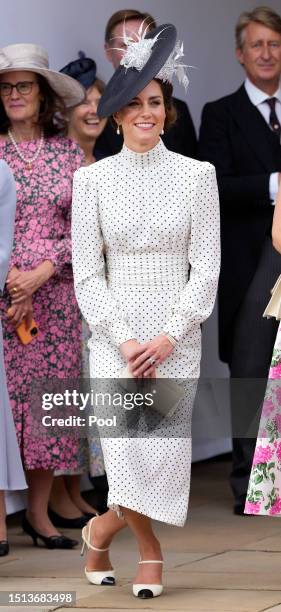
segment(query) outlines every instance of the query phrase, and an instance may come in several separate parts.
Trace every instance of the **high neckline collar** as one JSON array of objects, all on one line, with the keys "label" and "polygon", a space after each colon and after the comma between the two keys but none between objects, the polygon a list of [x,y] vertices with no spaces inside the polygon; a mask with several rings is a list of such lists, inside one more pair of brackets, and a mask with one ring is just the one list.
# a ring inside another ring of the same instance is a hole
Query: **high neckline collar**
[{"label": "high neckline collar", "polygon": [[124,143],[120,154],[125,161],[131,164],[137,165],[142,167],[147,166],[154,164],[160,163],[166,158],[167,150],[161,138],[160,138],[158,143],[151,149],[147,151],[142,153],[136,152],[130,149],[129,149]]}]

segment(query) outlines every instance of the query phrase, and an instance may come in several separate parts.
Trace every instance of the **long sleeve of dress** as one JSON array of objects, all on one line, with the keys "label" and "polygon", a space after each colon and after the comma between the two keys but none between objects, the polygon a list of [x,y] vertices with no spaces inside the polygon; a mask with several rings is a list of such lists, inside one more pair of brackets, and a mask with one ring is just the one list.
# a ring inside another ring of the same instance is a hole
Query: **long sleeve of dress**
[{"label": "long sleeve of dress", "polygon": [[218,190],[217,186],[215,168],[208,163],[203,163],[201,167],[191,204],[191,229],[188,248],[188,252],[190,267],[189,279],[177,302],[172,306],[172,316],[162,328],[179,341],[195,324],[197,326],[207,319],[213,308],[216,295],[220,266],[220,226]]},{"label": "long sleeve of dress", "polygon": [[79,145],[68,139],[60,137],[51,137],[46,144],[46,156],[50,155],[50,160],[46,158],[33,177],[35,187],[33,192],[28,183],[26,188],[21,186],[22,177],[17,168],[14,172],[17,183],[17,205],[20,212],[24,205],[26,211],[22,215],[21,224],[16,223],[14,246],[10,262],[10,267],[15,266],[22,270],[28,270],[35,269],[38,265],[47,260],[51,261],[55,268],[55,276],[64,275],[70,271],[72,253],[71,236],[71,205],[73,174],[82,164],[84,155]]},{"label": "long sleeve of dress", "polygon": [[75,291],[78,303],[83,316],[91,327],[102,327],[108,332],[114,344],[119,345],[128,340],[134,338],[124,314],[120,309],[107,286],[105,275],[105,266],[103,252],[103,239],[99,221],[97,187],[94,177],[90,176],[88,168],[82,168],[74,174],[73,191],[72,228],[72,239],[73,251],[72,255]]},{"label": "long sleeve of dress", "polygon": [[13,175],[7,164],[2,160],[0,163],[0,290],[3,290],[4,285],[8,271],[9,261],[13,243],[14,226],[14,222],[16,206],[16,189]]},{"label": "long sleeve of dress", "polygon": [[[46,244],[46,251],[44,254],[44,260],[49,259],[54,265],[56,274],[60,274],[63,268],[67,264],[71,264],[72,256],[71,229],[71,205],[65,209],[63,222],[64,224],[63,234],[61,236],[57,236],[54,241],[50,241],[50,245]],[[72,178],[75,171],[80,168],[84,160],[84,154],[77,143],[69,140],[69,147],[68,154],[70,174],[69,180],[72,189]]]}]

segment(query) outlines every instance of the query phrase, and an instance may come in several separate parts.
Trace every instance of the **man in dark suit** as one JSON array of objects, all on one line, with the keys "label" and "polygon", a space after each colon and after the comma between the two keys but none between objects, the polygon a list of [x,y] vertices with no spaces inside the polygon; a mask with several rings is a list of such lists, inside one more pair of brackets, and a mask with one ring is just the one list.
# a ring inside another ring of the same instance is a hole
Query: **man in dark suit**
[{"label": "man in dark suit", "polygon": [[[123,38],[124,28],[127,35],[135,35],[144,21],[150,31],[156,27],[156,23],[151,15],[132,9],[127,9],[118,11],[111,16],[106,26],[105,35],[105,50],[107,58],[112,64],[115,70],[118,66],[126,48]],[[163,136],[163,141],[168,149],[193,158],[197,158],[197,140],[194,125],[186,103],[174,97],[173,102],[177,112],[177,118],[176,122]],[[122,136],[117,134],[109,120],[102,135],[97,141],[97,148],[104,156],[115,154],[119,152],[123,144],[123,140]]]},{"label": "man in dark suit", "polygon": [[[281,271],[281,256],[272,248],[271,231],[274,202],[280,181],[281,163],[281,89],[280,85],[281,63],[281,17],[267,7],[260,7],[241,15],[236,26],[236,55],[246,74],[246,81],[236,92],[217,101],[206,104],[203,111],[199,142],[200,158],[212,162],[216,167],[221,203],[222,261],[219,289],[219,342],[221,359],[229,364],[232,378],[266,379],[271,358],[277,327],[276,321],[263,319],[262,315],[269,297],[269,293]],[[265,385],[256,380],[256,385],[242,387],[242,394],[232,382],[233,464],[231,483],[235,500],[234,513],[243,513],[255,443],[255,439],[247,437],[247,430],[262,400]]]}]

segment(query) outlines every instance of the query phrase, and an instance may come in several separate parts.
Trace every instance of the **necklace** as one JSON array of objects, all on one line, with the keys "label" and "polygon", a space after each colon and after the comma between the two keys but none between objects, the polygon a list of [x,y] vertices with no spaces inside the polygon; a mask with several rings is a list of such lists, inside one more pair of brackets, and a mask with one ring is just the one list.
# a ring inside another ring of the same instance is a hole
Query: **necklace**
[{"label": "necklace", "polygon": [[27,164],[29,171],[32,172],[32,166],[33,162],[37,159],[40,153],[44,143],[44,135],[43,130],[41,130],[41,134],[39,144],[37,149],[35,153],[32,157],[28,159],[24,156],[20,150],[12,132],[9,128],[8,130],[8,136],[11,142],[15,148],[18,155],[21,159],[23,161]]}]

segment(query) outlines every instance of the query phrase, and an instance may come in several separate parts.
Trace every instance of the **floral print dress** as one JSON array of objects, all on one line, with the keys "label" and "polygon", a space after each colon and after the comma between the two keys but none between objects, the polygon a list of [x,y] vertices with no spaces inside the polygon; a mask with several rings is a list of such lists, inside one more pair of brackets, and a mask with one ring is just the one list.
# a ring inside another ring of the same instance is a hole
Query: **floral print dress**
[{"label": "floral print dress", "polygon": [[[38,437],[34,433],[30,408],[31,385],[33,380],[59,378],[78,378],[81,371],[81,318],[74,293],[71,260],[71,239],[70,218],[72,191],[72,179],[74,171],[81,166],[83,155],[81,149],[69,139],[59,137],[45,138],[43,147],[30,172],[27,165],[19,156],[11,142],[0,140],[0,156],[8,163],[14,174],[17,190],[17,202],[14,245],[10,266],[16,266],[22,270],[31,270],[45,260],[51,260],[55,266],[55,274],[40,288],[33,295],[33,315],[39,329],[39,335],[28,345],[21,344],[5,313],[11,304],[7,290],[0,299],[0,311],[3,325],[4,353],[8,387],[18,440],[25,469],[77,469],[78,443],[73,437],[42,435]],[[22,154],[27,158],[32,158],[38,148],[38,140],[19,144]]]},{"label": "floral print dress", "polygon": [[280,322],[278,330],[273,352],[268,382],[263,405],[258,437],[254,455],[245,508],[245,514],[254,514],[274,516],[281,515],[281,324]]}]

